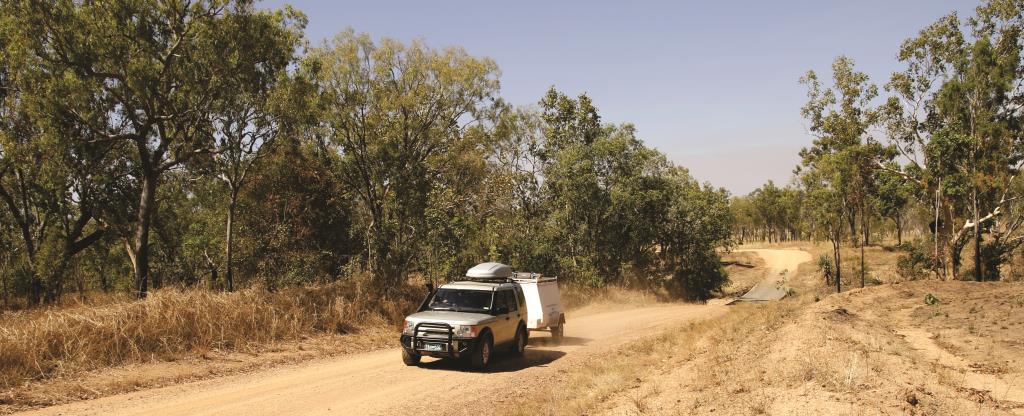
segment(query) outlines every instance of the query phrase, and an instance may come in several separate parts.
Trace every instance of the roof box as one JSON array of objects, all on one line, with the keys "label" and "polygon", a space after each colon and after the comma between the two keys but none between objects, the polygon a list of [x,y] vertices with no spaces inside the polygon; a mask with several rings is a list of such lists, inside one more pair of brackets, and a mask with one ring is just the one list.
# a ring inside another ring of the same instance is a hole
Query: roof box
[{"label": "roof box", "polygon": [[513,272],[511,267],[504,264],[493,262],[489,262],[485,263],[479,264],[469,269],[466,274],[466,277],[480,279],[506,279],[513,276]]}]

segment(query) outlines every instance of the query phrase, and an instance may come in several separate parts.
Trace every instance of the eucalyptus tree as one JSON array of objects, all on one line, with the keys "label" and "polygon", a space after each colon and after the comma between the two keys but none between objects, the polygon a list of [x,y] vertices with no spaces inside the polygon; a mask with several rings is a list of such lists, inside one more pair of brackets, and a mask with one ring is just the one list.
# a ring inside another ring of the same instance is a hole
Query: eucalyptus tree
[{"label": "eucalyptus tree", "polygon": [[294,133],[296,119],[302,118],[303,114],[293,114],[294,98],[287,95],[302,93],[302,88],[289,78],[287,71],[289,65],[295,62],[295,55],[302,39],[306,17],[290,8],[279,11],[246,15],[227,15],[220,24],[221,29],[232,34],[223,40],[232,44],[226,48],[236,53],[225,57],[225,80],[232,92],[217,99],[212,109],[214,151],[212,157],[216,175],[226,185],[228,193],[224,235],[225,275],[226,290],[231,291],[234,287],[233,263],[235,218],[240,193],[250,180],[253,170],[277,139],[288,128]]},{"label": "eucalyptus tree", "polygon": [[545,219],[549,214],[551,208],[542,198],[542,171],[545,166],[541,159],[540,149],[544,145],[543,124],[540,114],[532,109],[500,106],[492,123],[488,164],[487,183],[488,199],[501,202],[491,205],[491,213],[486,220],[484,237],[489,257],[496,260],[503,258],[528,270],[550,270],[553,264],[551,250],[545,250],[535,236],[543,235]]},{"label": "eucalyptus tree", "polygon": [[784,220],[785,212],[785,207],[782,201],[782,190],[770,180],[749,194],[757,219],[763,228],[765,238],[769,243],[773,242],[778,242],[778,231]]},{"label": "eucalyptus tree", "polygon": [[[963,22],[954,14],[943,17],[903,44],[898,57],[907,67],[893,76],[888,88],[895,93],[886,106],[890,133],[907,166],[892,171],[916,186],[918,199],[934,206],[935,256],[941,258],[945,277],[958,278],[962,248],[971,240],[974,244],[974,277],[979,280],[997,270],[985,270],[983,235],[988,229],[998,241],[1016,241],[1020,211],[1011,207],[1019,197],[1015,185],[1023,154],[1019,126],[1021,74],[1021,6],[1015,2],[995,0],[978,7],[978,15]],[[1000,257],[1016,245],[1001,245],[995,256]]]},{"label": "eucalyptus tree", "polygon": [[716,188],[707,183],[701,184],[693,178],[685,168],[673,167],[668,171],[667,176],[671,182],[671,202],[664,225],[658,229],[663,233],[661,249],[670,261],[668,268],[672,276],[672,285],[677,287],[681,296],[688,299],[703,301],[711,298],[712,294],[728,282],[728,276],[722,268],[716,249],[730,249],[734,243],[731,233],[734,218],[729,206],[729,194],[724,188]]},{"label": "eucalyptus tree", "polygon": [[733,229],[734,239],[741,245],[754,239],[754,229],[759,228],[758,222],[755,218],[753,206],[750,196],[735,196],[731,198],[729,205],[731,213],[734,219],[733,224]]},{"label": "eucalyptus tree", "polygon": [[899,170],[898,162],[890,161],[883,165],[886,169],[877,169],[874,174],[874,190],[872,199],[876,209],[881,216],[892,221],[896,230],[897,245],[903,245],[903,231],[907,207],[913,191],[912,186],[900,176],[892,172]]},{"label": "eucalyptus tree", "polygon": [[603,281],[598,275],[599,262],[596,246],[605,211],[610,204],[607,193],[602,189],[598,169],[598,157],[594,144],[607,132],[602,128],[600,115],[590,99],[584,94],[575,98],[566,95],[551,87],[540,101],[543,141],[537,152],[542,165],[543,197],[550,210],[542,237],[556,254],[556,269],[593,284],[599,284]]},{"label": "eucalyptus tree", "polygon": [[541,166],[540,175],[543,179],[541,196],[547,209],[546,225],[542,229],[543,239],[553,252],[556,269],[587,283],[599,285],[625,276],[623,266],[646,269],[657,266],[655,248],[661,236],[657,229],[666,223],[673,196],[671,181],[668,176],[671,165],[663,154],[647,147],[636,136],[636,129],[632,124],[614,125],[601,123],[597,109],[585,94],[572,98],[552,88],[540,101],[543,140],[533,149]]},{"label": "eucalyptus tree", "polygon": [[[86,127],[95,142],[123,142],[131,148],[131,176],[137,201],[123,237],[134,270],[136,292],[139,297],[146,296],[149,285],[150,235],[158,202],[157,194],[161,179],[166,172],[183,166],[197,156],[215,153],[210,116],[217,99],[235,93],[233,84],[226,81],[237,68],[232,59],[255,52],[236,49],[245,43],[233,38],[242,35],[231,22],[259,18],[264,12],[255,11],[250,0],[206,0],[183,2],[77,2],[66,0],[24,0],[5,2],[4,11],[16,21],[14,35],[45,68],[52,90],[66,89],[73,94],[89,96],[92,100],[55,101],[54,111],[71,116]],[[249,62],[256,64],[261,59],[249,57]]]},{"label": "eucalyptus tree", "polygon": [[444,175],[444,170],[457,164],[451,159],[459,157],[468,127],[476,124],[482,111],[491,105],[498,89],[497,68],[493,61],[469,56],[462,48],[432,49],[417,41],[407,45],[388,39],[375,43],[369,37],[349,31],[340,34],[323,46],[310,51],[302,63],[301,74],[316,83],[320,100],[317,112],[321,144],[339,158],[336,168],[340,179],[355,196],[361,216],[367,251],[366,260],[379,289],[390,290],[398,286],[412,266],[425,233],[423,220],[432,190],[445,186],[444,180],[458,180],[457,175]]},{"label": "eucalyptus tree", "polygon": [[[801,150],[802,165],[813,170],[819,164],[827,164],[838,173],[835,189],[840,190],[843,203],[839,208],[847,211],[842,215],[848,222],[852,242],[861,247],[861,285],[865,284],[864,247],[868,239],[868,204],[871,193],[873,171],[883,147],[871,137],[871,128],[879,122],[879,112],[874,109],[872,102],[878,95],[878,90],[865,73],[855,70],[853,61],[840,55],[832,64],[833,88],[823,88],[817,76],[812,70],[800,79],[808,88],[808,103],[802,108],[802,114],[810,122],[809,131],[816,137],[812,146]],[[860,219],[861,240],[858,245],[856,218]],[[835,163],[831,160],[840,160],[844,163]]]},{"label": "eucalyptus tree", "polygon": [[0,199],[20,237],[21,262],[29,277],[29,302],[54,301],[62,292],[65,272],[76,255],[102,238],[108,227],[97,218],[104,207],[109,205],[108,192],[111,178],[122,164],[115,160],[119,154],[116,144],[88,142],[97,139],[79,119],[54,108],[60,103],[95,104],[96,100],[64,85],[50,85],[45,82],[47,75],[67,70],[63,65],[49,66],[32,55],[23,39],[18,38],[16,29],[22,25],[6,13],[0,20],[0,82]]},{"label": "eucalyptus tree", "polygon": [[841,246],[844,239],[845,230],[848,223],[846,217],[851,212],[846,208],[847,200],[842,189],[844,181],[842,177],[842,158],[828,158],[817,160],[810,169],[798,170],[800,181],[806,196],[808,216],[812,219],[815,225],[812,230],[816,237],[823,237],[829,241],[832,249],[832,259],[836,291],[841,293],[842,287],[842,263]]}]

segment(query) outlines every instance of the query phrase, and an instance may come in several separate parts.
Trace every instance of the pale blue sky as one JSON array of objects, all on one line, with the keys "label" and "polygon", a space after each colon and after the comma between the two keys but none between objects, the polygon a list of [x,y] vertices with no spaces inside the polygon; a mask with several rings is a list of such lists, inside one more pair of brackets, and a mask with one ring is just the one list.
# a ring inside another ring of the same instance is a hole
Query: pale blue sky
[{"label": "pale blue sky", "polygon": [[937,18],[957,9],[963,17],[972,13],[978,2],[970,0],[754,1],[667,1],[663,2],[547,1],[357,1],[264,1],[261,7],[275,7],[288,2],[309,16],[307,35],[314,45],[349,26],[376,38],[387,37],[407,41],[418,37],[435,47],[459,45],[473,54],[493,58],[501,68],[502,96],[514,104],[533,105],[551,84],[572,95],[587,92],[593,99],[606,122],[633,122],[646,143],[666,153],[671,160],[690,169],[698,179],[725,187],[735,194],[745,194],[769,179],[786,184],[797,161],[797,151],[811,141],[798,111],[807,97],[798,77],[811,68],[826,76],[834,56],[846,54],[881,87],[899,66],[894,57],[900,43]]}]

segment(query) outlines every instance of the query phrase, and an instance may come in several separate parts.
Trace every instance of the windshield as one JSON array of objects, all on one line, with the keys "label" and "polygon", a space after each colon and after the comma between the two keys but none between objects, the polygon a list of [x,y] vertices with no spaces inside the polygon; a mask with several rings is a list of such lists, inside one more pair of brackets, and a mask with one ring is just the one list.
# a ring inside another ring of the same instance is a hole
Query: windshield
[{"label": "windshield", "polygon": [[450,289],[441,288],[437,290],[429,305],[430,310],[442,310],[465,311],[487,312],[490,310],[491,300],[493,292],[476,290]]}]

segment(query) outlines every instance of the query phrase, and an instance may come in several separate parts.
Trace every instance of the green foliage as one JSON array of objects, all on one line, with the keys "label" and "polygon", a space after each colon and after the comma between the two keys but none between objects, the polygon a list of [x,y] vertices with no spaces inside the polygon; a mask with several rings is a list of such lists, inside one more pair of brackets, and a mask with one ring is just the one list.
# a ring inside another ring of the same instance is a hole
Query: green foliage
[{"label": "green foliage", "polygon": [[897,274],[902,278],[908,280],[917,280],[925,277],[934,266],[935,259],[927,246],[919,242],[916,244],[911,245],[907,253],[899,257],[896,266]]},{"label": "green foliage", "polygon": [[674,274],[672,282],[669,287],[679,294],[682,298],[690,300],[705,301],[713,297],[714,292],[728,283],[728,277],[721,265],[718,256],[712,251],[690,253],[686,258],[686,262],[679,265]]},{"label": "green foliage", "polygon": [[935,296],[931,293],[927,293],[924,298],[924,303],[927,305],[931,306],[940,303],[940,300]]},{"label": "green foliage", "polygon": [[[498,98],[498,67],[459,48],[434,49],[419,42],[378,41],[350,30],[299,57],[306,17],[290,8],[261,12],[248,1],[206,0],[186,3],[30,1],[0,3],[0,197],[0,278],[4,300],[56,301],[72,281],[80,291],[132,291],[143,297],[150,286],[194,286],[228,290],[258,285],[273,291],[285,286],[335,280],[368,273],[373,289],[393,294],[411,273],[443,281],[484,260],[500,261],[595,286],[617,283],[667,287],[684,298],[704,300],[727,282],[715,249],[731,246],[734,216],[726,190],[699,183],[638,137],[635,126],[606,124],[588,96],[570,97],[551,87],[535,109],[511,107]],[[799,193],[782,190],[786,207],[798,206]],[[778,221],[790,225],[799,214],[787,210]]]},{"label": "green foliage", "polygon": [[1019,161],[1024,157],[1016,114],[1021,92],[1018,86],[1022,77],[1020,62],[1022,11],[1019,2],[997,0],[985,2],[977,8],[977,15],[962,22],[955,13],[940,19],[903,43],[898,56],[907,68],[894,74],[888,88],[895,93],[886,106],[886,125],[905,162],[901,174],[919,190],[913,194],[923,203],[931,206],[937,220],[936,233],[941,245],[938,273],[957,279],[962,248],[971,240],[974,244],[974,277],[982,279],[1006,257],[995,253],[983,259],[982,241],[987,233],[995,243],[991,249],[1013,251],[1019,244],[1020,210],[1015,207]]},{"label": "green foliage", "polygon": [[459,181],[478,178],[457,173],[474,159],[464,152],[476,151],[472,137],[464,134],[465,127],[481,119],[498,88],[497,68],[492,60],[472,57],[460,49],[434,50],[417,41],[407,46],[387,38],[377,45],[367,36],[348,31],[342,33],[322,48],[312,50],[302,63],[300,73],[317,85],[316,126],[326,152],[341,155],[334,167],[337,177],[353,195],[357,204],[359,225],[366,240],[367,264],[380,288],[397,287],[412,266],[431,230],[425,221],[432,202],[447,198],[442,188],[461,185]]},{"label": "green foliage", "polygon": [[730,209],[734,218],[734,238],[741,241],[745,240],[780,241],[806,238],[804,219],[805,193],[800,189],[790,186],[780,188],[770,180],[744,197],[734,197],[730,203]]},{"label": "green foliage", "polygon": [[831,282],[833,278],[835,267],[830,256],[827,254],[823,254],[819,256],[816,264],[824,279],[826,283]]}]

